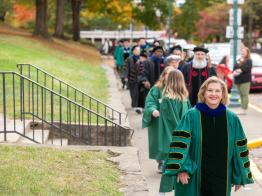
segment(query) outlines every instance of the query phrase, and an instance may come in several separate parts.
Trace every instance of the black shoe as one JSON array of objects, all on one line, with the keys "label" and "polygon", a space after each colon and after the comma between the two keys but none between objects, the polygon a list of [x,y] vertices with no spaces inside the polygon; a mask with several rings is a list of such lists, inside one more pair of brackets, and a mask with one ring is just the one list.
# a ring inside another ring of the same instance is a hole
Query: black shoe
[{"label": "black shoe", "polygon": [[158,165],[158,169],[157,167],[158,173],[162,174],[162,162],[159,162]]},{"label": "black shoe", "polygon": [[139,109],[137,109],[135,110],[137,114],[141,114],[143,112]]}]

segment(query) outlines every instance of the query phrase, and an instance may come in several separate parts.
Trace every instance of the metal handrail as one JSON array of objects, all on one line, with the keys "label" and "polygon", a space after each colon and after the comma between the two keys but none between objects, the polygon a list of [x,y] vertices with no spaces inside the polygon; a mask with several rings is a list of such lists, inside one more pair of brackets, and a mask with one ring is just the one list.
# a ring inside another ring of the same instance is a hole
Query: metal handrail
[{"label": "metal handrail", "polygon": [[[94,101],[96,104],[95,108],[96,108],[98,114],[99,112],[99,105],[102,105],[104,108],[104,110],[102,110],[105,114],[106,117],[107,113],[107,111],[111,111],[111,113],[108,113],[108,115],[112,115],[109,117],[112,119],[118,119],[118,123],[121,124],[122,124],[122,115],[125,115],[125,119],[127,118],[127,114],[119,111],[113,108],[107,104],[89,95],[77,88],[60,79],[53,75],[34,65],[28,64],[17,64],[17,68],[20,70],[20,74],[23,75],[23,68],[24,66],[28,66],[28,70],[27,77],[31,79],[32,74],[31,73],[31,68],[32,66],[35,70],[36,68],[37,78],[37,82],[39,82],[38,79],[39,72],[40,72],[44,73],[45,77],[47,76],[51,77],[52,81],[52,84],[51,89],[54,90],[54,80],[58,82],[59,82],[59,92],[61,95],[62,91],[62,84],[66,86],[66,97],[70,96],[69,95],[69,89],[70,87],[75,94],[74,99],[75,97],[75,101],[77,101],[76,98],[76,93],[80,93],[82,96],[81,95],[82,100],[80,104],[83,105],[84,105],[84,96],[88,97],[89,101],[89,108],[92,109],[92,106],[91,101]],[[118,116],[117,118],[115,114],[115,112]]]},{"label": "metal handrail", "polygon": [[[123,134],[124,138],[124,145],[127,145],[127,134],[130,129],[125,127],[102,115],[58,93],[53,90],[46,87],[22,75],[15,72],[9,71],[0,72],[0,77],[2,74],[3,90],[3,101],[4,123],[4,137],[6,142],[6,133],[8,132],[6,126],[7,113],[6,100],[6,75],[12,75],[12,86],[11,90],[9,89],[12,93],[14,125],[14,131],[16,131],[15,123],[16,109],[15,107],[17,102],[15,94],[15,76],[18,76],[18,79],[20,79],[20,110],[21,120],[23,121],[24,125],[23,129],[24,131],[23,135],[26,137],[25,130],[25,115],[30,114],[33,119],[33,125],[34,123],[34,118],[40,119],[43,123],[51,124],[51,129],[59,127],[60,132],[62,138],[62,125],[63,121],[62,116],[62,104],[65,100],[67,107],[67,112],[65,113],[67,118],[67,134],[73,137],[77,137],[77,135],[73,135],[71,131],[72,125],[71,117],[74,117],[75,121],[75,133],[78,125],[79,127],[79,136],[85,132],[84,126],[87,126],[88,131],[92,129],[92,122],[91,118],[94,114],[96,122],[96,130],[97,146],[98,142],[99,126],[103,125],[105,127],[104,140],[104,145],[108,144],[107,132],[111,124],[112,137],[118,130],[119,134],[118,138],[120,138],[118,145],[122,145],[120,141]],[[47,120],[44,114],[46,111],[46,104],[44,109],[43,105],[46,100],[46,92],[50,93],[51,103],[51,120]],[[56,126],[54,122],[54,108],[55,106],[59,107],[59,126]],[[26,92],[25,91],[25,82],[28,82],[28,96],[26,101],[28,101],[28,111],[26,111],[25,104],[24,105]],[[39,91],[41,96],[41,106],[38,105]],[[59,104],[55,105],[54,99],[59,98]],[[73,106],[75,107],[75,116],[71,114]],[[86,124],[84,124],[85,118],[85,113],[87,118]],[[105,123],[103,124],[99,123],[101,119]],[[42,112],[42,117],[37,113]],[[35,101],[37,97],[37,104],[36,106]],[[80,127],[82,126],[81,131],[80,135]],[[77,117],[76,111],[78,111],[78,115]],[[76,122],[78,116],[78,124]],[[87,138],[79,138],[83,140]],[[34,111],[36,107],[37,112]],[[80,113],[82,112],[82,118]],[[34,132],[34,125],[33,130]]]}]

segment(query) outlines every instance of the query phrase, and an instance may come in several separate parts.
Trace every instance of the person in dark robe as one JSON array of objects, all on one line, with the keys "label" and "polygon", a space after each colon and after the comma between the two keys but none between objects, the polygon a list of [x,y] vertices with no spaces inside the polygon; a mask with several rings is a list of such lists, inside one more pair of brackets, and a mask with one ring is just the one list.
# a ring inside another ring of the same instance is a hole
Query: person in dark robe
[{"label": "person in dark robe", "polygon": [[164,162],[163,171],[164,175],[172,176],[176,176],[175,185],[175,196],[230,196],[232,186],[237,192],[243,185],[254,183],[250,167],[250,162],[248,156],[247,140],[238,116],[231,111],[226,106],[228,99],[228,93],[226,85],[223,81],[215,76],[212,76],[205,81],[200,88],[198,95],[198,103],[195,107],[191,109],[185,114],[173,133],[173,138],[170,144],[168,159]]},{"label": "person in dark robe", "polygon": [[193,49],[194,53],[194,57],[192,61],[185,65],[184,65],[182,70],[185,80],[189,94],[189,97],[191,105],[194,106],[197,104],[197,95],[200,87],[206,79],[212,76],[215,76],[216,74],[215,68],[211,66],[209,68],[206,54],[209,52],[207,48],[201,47],[196,47]]},{"label": "person in dark robe", "polygon": [[158,46],[161,46],[161,44],[159,40],[154,40],[154,41],[151,46],[148,52],[150,54],[147,56],[152,56],[153,52],[153,49]]},{"label": "person in dark robe", "polygon": [[163,53],[164,55],[164,51],[163,47],[159,46],[158,46],[153,49],[153,54],[149,59],[150,63],[146,65],[145,66],[144,77],[146,77],[152,87],[158,80],[160,75],[164,69],[165,67]]},{"label": "person in dark robe", "polygon": [[138,107],[143,108],[144,108],[145,102],[146,97],[151,87],[151,85],[148,80],[145,76],[144,74],[145,68],[146,65],[150,64],[149,60],[148,59],[147,52],[144,50],[143,49],[140,53],[140,57],[138,63],[137,69],[138,75],[137,77],[138,81],[139,99],[138,103]]},{"label": "person in dark robe", "polygon": [[138,107],[138,99],[139,93],[138,88],[138,84],[137,75],[138,77],[137,68],[137,62],[139,59],[140,52],[140,48],[138,45],[134,45],[132,49],[132,55],[126,60],[127,72],[127,76],[129,88],[131,99],[131,106],[134,108]]},{"label": "person in dark robe", "polygon": [[128,39],[124,39],[123,42],[123,51],[124,49],[123,53],[124,57],[125,65],[121,71],[120,76],[120,77],[122,84],[122,89],[125,89],[125,87],[128,88],[127,85],[127,71],[126,62],[128,58],[131,54],[131,50],[129,41]]},{"label": "person in dark robe", "polygon": [[124,39],[123,41],[124,53],[124,60],[125,60],[129,57],[131,52],[130,43],[128,39]]}]

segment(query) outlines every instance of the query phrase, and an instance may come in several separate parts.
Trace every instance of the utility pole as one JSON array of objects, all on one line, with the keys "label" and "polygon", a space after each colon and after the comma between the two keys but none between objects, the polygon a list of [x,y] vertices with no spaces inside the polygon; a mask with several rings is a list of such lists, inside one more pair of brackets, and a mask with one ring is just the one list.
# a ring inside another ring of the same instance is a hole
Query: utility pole
[{"label": "utility pole", "polygon": [[168,48],[170,51],[171,39],[171,26],[172,12],[172,0],[168,0]]},{"label": "utility pole", "polygon": [[[231,8],[230,13],[229,22],[231,26],[228,26],[227,29],[227,33],[226,37],[229,38],[231,38],[231,44],[233,41],[233,52],[232,50],[233,56],[233,65],[235,65],[237,61],[237,54],[239,50],[240,46],[240,42],[239,41],[242,37],[243,39],[244,32],[243,27],[239,25],[241,25],[241,9],[238,8],[238,4],[243,4],[244,2],[244,0],[227,0],[228,4],[233,4],[233,11]],[[231,90],[230,102],[229,107],[238,107],[240,106],[239,99],[239,95],[234,82],[233,81],[233,86]]]}]

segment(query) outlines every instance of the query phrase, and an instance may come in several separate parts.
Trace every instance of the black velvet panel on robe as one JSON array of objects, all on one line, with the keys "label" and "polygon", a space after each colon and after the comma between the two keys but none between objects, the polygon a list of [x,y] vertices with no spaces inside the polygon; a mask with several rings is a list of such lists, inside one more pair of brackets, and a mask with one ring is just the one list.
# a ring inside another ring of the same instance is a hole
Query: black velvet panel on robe
[{"label": "black velvet panel on robe", "polygon": [[217,116],[213,116],[207,115],[203,112],[201,112],[202,136],[202,150],[201,171],[201,192],[202,192],[201,196],[226,196],[227,190],[227,161],[228,141],[227,124],[226,111],[224,111]]},{"label": "black velvet panel on robe", "polygon": [[195,106],[197,102],[197,97],[200,87],[204,81],[208,78],[207,68],[199,69],[192,68],[192,73],[191,71],[192,76],[191,87],[189,94],[189,95],[191,106]]}]

